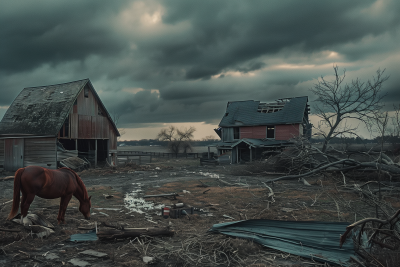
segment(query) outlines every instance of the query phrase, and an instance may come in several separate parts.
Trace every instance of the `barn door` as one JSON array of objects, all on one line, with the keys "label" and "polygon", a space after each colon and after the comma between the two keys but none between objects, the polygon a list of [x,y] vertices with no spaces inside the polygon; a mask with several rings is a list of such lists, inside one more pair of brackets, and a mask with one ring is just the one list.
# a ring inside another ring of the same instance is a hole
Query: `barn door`
[{"label": "barn door", "polygon": [[15,171],[20,168],[23,167],[23,159],[24,143],[24,139],[20,138],[22,139],[6,139],[5,142],[5,158],[4,169],[12,171]]}]

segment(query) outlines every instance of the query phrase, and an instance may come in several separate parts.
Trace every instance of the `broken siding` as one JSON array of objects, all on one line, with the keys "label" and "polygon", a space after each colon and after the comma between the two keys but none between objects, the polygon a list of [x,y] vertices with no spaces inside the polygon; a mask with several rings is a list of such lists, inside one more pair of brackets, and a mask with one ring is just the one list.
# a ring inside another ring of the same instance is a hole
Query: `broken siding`
[{"label": "broken siding", "polygon": [[5,141],[1,139],[0,140],[0,168],[4,166],[4,143]]},{"label": "broken siding", "polygon": [[266,126],[257,126],[251,127],[251,126],[249,127],[240,127],[240,138],[247,138],[262,139],[266,138]]},{"label": "broken siding", "polygon": [[276,125],[275,128],[275,139],[278,140],[288,140],[299,136],[299,124],[292,124],[288,125]]},{"label": "broken siding", "polygon": [[[24,166],[34,165],[52,169],[57,169],[56,158],[57,153],[56,148],[56,138],[29,138],[25,139],[24,158]],[[47,164],[51,164],[50,166]]]}]

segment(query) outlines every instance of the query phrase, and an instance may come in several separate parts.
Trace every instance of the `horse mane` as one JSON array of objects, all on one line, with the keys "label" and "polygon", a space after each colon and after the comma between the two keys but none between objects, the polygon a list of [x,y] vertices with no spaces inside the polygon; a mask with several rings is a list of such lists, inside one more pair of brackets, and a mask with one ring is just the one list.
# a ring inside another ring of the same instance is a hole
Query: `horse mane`
[{"label": "horse mane", "polygon": [[88,199],[89,198],[86,187],[83,182],[81,178],[78,176],[76,172],[71,169],[66,167],[63,167],[59,169],[64,169],[68,170],[74,174],[76,178],[76,180],[78,184],[81,188],[82,190],[84,195],[84,199]]}]

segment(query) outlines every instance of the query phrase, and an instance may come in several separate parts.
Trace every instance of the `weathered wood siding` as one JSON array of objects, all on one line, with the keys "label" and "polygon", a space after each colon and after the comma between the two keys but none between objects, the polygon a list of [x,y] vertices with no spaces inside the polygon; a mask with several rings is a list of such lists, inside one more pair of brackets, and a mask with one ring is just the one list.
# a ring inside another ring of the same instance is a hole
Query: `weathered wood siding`
[{"label": "weathered wood siding", "polygon": [[[70,117],[69,136],[65,138],[72,139],[107,139],[115,137],[115,142],[110,140],[112,147],[116,147],[116,134],[114,129],[111,125],[111,121],[105,116],[106,112],[100,107],[94,95],[90,89],[87,97],[84,96],[84,89],[77,97],[76,105],[71,109]],[[99,115],[99,110],[101,110],[102,115]]]},{"label": "weathered wood siding", "polygon": [[15,171],[19,168],[23,167],[24,153],[23,146],[24,148],[24,139],[22,138],[16,138],[14,139],[5,139],[4,146],[5,154],[4,152],[5,157],[4,164],[4,169],[10,171]]},{"label": "weathered wood siding", "polygon": [[4,160],[5,156],[4,153],[5,155],[4,147],[4,143],[5,143],[4,139],[0,139],[0,169],[3,165],[4,167]]},{"label": "weathered wood siding", "polygon": [[[25,138],[24,161],[24,166],[34,165],[52,169],[56,169],[57,167],[56,158],[57,154],[56,145],[56,138]],[[48,166],[49,163],[52,166]]]},{"label": "weathered wood siding", "polygon": [[266,126],[249,126],[247,127],[240,127],[240,138],[247,138],[262,139],[266,138]]},{"label": "weathered wood siding", "polygon": [[275,139],[278,140],[288,140],[299,136],[300,135],[299,128],[300,130],[299,124],[292,124],[290,125],[276,125],[275,128]]}]

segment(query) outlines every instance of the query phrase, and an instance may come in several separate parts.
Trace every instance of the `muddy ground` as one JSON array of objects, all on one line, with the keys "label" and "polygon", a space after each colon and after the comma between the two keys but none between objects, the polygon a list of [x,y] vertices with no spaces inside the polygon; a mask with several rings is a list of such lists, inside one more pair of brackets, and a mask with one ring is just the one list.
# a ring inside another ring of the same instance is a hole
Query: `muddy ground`
[{"label": "muddy ground", "polygon": [[[143,261],[144,256],[152,257],[152,266],[323,266],[322,264],[265,248],[245,240],[235,239],[206,232],[215,224],[235,220],[256,219],[334,221],[345,221],[351,223],[362,218],[375,216],[375,207],[370,206],[357,194],[343,187],[342,175],[316,176],[306,179],[312,186],[308,186],[296,180],[276,182],[271,188],[274,193],[273,199],[267,195],[271,192],[262,181],[279,176],[267,174],[247,176],[243,175],[237,176],[239,167],[223,166],[199,166],[199,159],[155,159],[153,163],[139,166],[134,164],[123,165],[113,169],[109,167],[85,170],[78,173],[84,182],[92,199],[91,221],[86,221],[78,210],[79,203],[74,197],[68,206],[65,224],[57,225],[58,199],[47,200],[36,197],[30,208],[30,212],[42,215],[55,225],[55,233],[45,238],[36,238],[20,225],[6,220],[12,203],[1,204],[12,199],[13,187],[13,180],[1,180],[13,173],[0,172],[0,228],[21,230],[18,232],[8,232],[0,231],[0,266],[74,266],[72,262],[77,259],[93,266],[148,266]],[[175,232],[174,237],[159,237],[135,239],[124,239],[108,241],[74,242],[69,241],[71,234],[88,232],[77,227],[87,226],[96,221],[100,230],[108,229],[105,224],[135,228],[160,227],[168,227]],[[177,219],[165,219],[159,214],[162,206],[180,203],[197,208],[196,214]],[[400,209],[399,194],[393,193],[383,198],[395,209]],[[374,178],[367,175],[346,178],[347,184],[364,182]],[[146,199],[143,203],[142,195],[178,193],[176,199],[159,197]],[[99,258],[79,254],[88,249],[106,253],[107,257]],[[105,194],[114,196],[106,199]],[[49,255],[56,256],[51,260]]]}]

